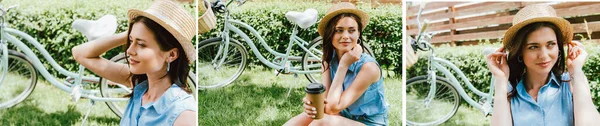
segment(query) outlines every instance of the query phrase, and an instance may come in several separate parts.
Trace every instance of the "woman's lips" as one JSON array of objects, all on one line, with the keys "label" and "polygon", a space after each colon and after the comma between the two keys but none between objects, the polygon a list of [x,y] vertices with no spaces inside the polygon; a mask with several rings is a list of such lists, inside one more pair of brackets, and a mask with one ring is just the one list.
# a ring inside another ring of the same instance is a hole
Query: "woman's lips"
[{"label": "woman's lips", "polygon": [[140,62],[130,58],[130,63],[129,61],[130,65],[135,65],[139,63]]},{"label": "woman's lips", "polygon": [[544,68],[550,66],[550,61],[548,61],[546,62],[537,63],[535,64]]},{"label": "woman's lips", "polygon": [[340,42],[341,45],[346,46],[350,45],[351,42]]}]

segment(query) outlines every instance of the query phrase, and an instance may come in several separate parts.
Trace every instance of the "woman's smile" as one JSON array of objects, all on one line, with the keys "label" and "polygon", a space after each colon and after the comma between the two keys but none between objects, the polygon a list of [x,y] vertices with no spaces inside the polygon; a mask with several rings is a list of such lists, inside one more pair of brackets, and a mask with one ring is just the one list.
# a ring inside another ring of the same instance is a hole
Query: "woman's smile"
[{"label": "woman's smile", "polygon": [[129,64],[130,62],[130,65],[135,65],[141,63],[139,61],[135,60],[132,58],[128,59],[130,60]]},{"label": "woman's smile", "polygon": [[352,43],[350,42],[340,42],[340,45],[344,46],[348,46]]},{"label": "woman's smile", "polygon": [[548,67],[552,65],[550,65],[551,61],[546,61],[544,62],[537,63],[535,64],[543,68],[547,68]]}]

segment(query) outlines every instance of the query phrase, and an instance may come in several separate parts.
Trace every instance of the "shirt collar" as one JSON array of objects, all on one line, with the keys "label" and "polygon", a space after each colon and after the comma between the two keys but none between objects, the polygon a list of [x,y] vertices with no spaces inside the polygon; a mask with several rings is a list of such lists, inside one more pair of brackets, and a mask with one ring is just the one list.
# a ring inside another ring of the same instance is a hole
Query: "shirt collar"
[{"label": "shirt collar", "polygon": [[[164,113],[168,108],[174,101],[183,97],[185,97],[185,91],[176,91],[178,90],[182,90],[176,84],[172,84],[167,91],[164,92],[158,100],[153,102],[154,103],[148,103],[151,104],[147,107],[154,107],[157,113]],[[134,97],[138,99],[139,99],[140,105],[143,94],[148,90],[148,85],[147,81],[145,81],[135,86],[134,93],[135,91]]]},{"label": "shirt collar", "polygon": [[163,94],[158,100],[153,103],[153,105],[158,113],[164,113],[176,100],[180,99],[185,96],[185,91],[178,91],[176,90],[181,90],[181,88],[175,84],[172,84],[170,88],[166,91]]},{"label": "shirt collar", "polygon": [[[519,82],[517,86],[517,91],[519,96],[520,95],[522,97],[530,97],[529,95],[525,95],[527,92],[526,87],[524,85],[524,77],[522,77],[522,78]],[[560,87],[561,85],[557,79],[556,78],[553,72],[550,72],[550,78],[548,82],[544,86]]]}]

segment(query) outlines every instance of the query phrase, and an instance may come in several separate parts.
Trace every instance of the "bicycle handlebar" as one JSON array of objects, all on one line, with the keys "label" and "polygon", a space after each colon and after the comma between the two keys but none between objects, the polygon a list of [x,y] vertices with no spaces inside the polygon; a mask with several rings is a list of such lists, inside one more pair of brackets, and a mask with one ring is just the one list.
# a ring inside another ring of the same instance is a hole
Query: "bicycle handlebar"
[{"label": "bicycle handlebar", "polygon": [[2,17],[6,15],[4,14],[7,14],[10,9],[20,6],[17,4],[15,5],[10,6],[7,8],[2,7],[4,6],[0,6],[0,10],[1,12],[0,16],[2,16]]},{"label": "bicycle handlebar", "polygon": [[432,46],[431,46],[430,42],[434,35],[438,33],[427,33],[425,32],[428,26],[429,22],[426,18],[423,22],[422,24],[420,20],[420,19],[422,12],[424,9],[426,2],[424,2],[419,6],[419,10],[417,14],[417,19],[416,19],[419,32],[418,30],[418,32],[416,40],[411,40],[411,44],[416,54],[417,50],[427,51],[430,50]]},{"label": "bicycle handlebar", "polygon": [[228,0],[230,1],[226,4],[223,3],[222,0],[216,0],[215,2],[211,3],[213,10],[220,13],[224,13],[227,12],[227,8],[233,1],[237,1],[239,7],[240,6],[242,5],[245,4],[246,0]]}]

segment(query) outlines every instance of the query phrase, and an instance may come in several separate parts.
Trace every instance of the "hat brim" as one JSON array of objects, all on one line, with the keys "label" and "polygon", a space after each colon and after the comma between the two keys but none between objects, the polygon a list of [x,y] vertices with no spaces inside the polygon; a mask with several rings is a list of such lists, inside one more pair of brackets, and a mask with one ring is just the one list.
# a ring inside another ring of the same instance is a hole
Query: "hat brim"
[{"label": "hat brim", "polygon": [[504,46],[510,45],[515,36],[521,28],[528,25],[532,23],[541,22],[547,22],[555,24],[560,31],[563,35],[563,42],[565,42],[565,44],[571,43],[571,41],[573,37],[573,28],[570,23],[570,22],[562,18],[558,17],[539,17],[535,18],[532,18],[513,25],[506,31],[502,41]]},{"label": "hat brim", "polygon": [[[130,22],[135,18],[139,16],[143,16],[148,18],[157,23],[164,28],[176,38],[183,48],[183,49],[186,54],[189,64],[192,64],[196,58],[195,48],[191,42],[191,37],[189,40],[178,30],[170,25],[166,22],[159,18],[154,15],[144,11],[136,9],[130,9],[128,12],[129,23]],[[130,27],[132,26],[127,26]]]},{"label": "hat brim", "polygon": [[362,27],[363,31],[369,22],[370,18],[367,13],[361,10],[355,9],[339,9],[324,16],[319,23],[318,28],[318,32],[320,36],[323,36],[325,30],[327,26],[327,25],[332,18],[340,14],[345,13],[349,13],[357,15],[360,19],[363,26]]}]

